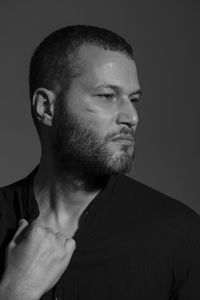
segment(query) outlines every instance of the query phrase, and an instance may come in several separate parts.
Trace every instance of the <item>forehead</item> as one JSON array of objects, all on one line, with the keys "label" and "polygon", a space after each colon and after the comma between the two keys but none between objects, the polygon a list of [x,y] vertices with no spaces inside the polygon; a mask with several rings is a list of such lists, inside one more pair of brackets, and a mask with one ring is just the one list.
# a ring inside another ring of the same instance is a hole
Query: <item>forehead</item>
[{"label": "forehead", "polygon": [[121,85],[125,86],[130,89],[138,88],[139,84],[138,79],[136,66],[134,60],[130,58],[126,55],[120,52],[107,50],[93,45],[82,45],[78,51],[78,59],[81,64],[82,71],[79,79],[93,85],[103,84],[104,83],[112,85]]}]

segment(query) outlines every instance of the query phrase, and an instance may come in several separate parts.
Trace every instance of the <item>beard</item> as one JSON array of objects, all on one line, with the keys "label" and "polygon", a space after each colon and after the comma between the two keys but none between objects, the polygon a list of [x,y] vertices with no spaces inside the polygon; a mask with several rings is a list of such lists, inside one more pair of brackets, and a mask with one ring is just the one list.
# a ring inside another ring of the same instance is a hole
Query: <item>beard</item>
[{"label": "beard", "polygon": [[62,99],[56,99],[59,100],[56,106],[56,119],[54,125],[54,131],[52,145],[52,151],[55,159],[58,164],[59,168],[70,173],[71,175],[80,176],[84,174],[89,174],[93,176],[101,176],[115,174],[128,173],[132,170],[134,163],[134,149],[132,155],[128,154],[128,145],[120,145],[123,147],[123,151],[117,152],[108,148],[108,144],[114,136],[121,134],[133,134],[132,130],[123,128],[118,132],[112,132],[103,138],[99,137],[97,132],[91,128],[88,127],[69,111],[68,106],[64,103]]}]

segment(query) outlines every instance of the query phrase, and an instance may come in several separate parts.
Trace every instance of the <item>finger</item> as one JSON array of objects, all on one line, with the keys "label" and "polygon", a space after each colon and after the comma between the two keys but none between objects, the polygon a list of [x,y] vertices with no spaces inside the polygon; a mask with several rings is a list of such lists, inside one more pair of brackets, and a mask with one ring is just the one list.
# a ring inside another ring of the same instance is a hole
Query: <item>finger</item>
[{"label": "finger", "polygon": [[12,239],[10,244],[12,245],[10,246],[15,246],[18,241],[19,243],[19,241],[28,225],[28,221],[24,219],[20,219],[18,224],[18,228],[14,236],[13,235],[13,239]]},{"label": "finger", "polygon": [[54,233],[54,234],[58,243],[62,245],[65,245],[65,243],[67,239],[65,235],[59,232],[58,232]]},{"label": "finger", "polygon": [[65,246],[67,253],[68,260],[70,260],[72,255],[76,248],[76,243],[74,239],[66,239]]}]

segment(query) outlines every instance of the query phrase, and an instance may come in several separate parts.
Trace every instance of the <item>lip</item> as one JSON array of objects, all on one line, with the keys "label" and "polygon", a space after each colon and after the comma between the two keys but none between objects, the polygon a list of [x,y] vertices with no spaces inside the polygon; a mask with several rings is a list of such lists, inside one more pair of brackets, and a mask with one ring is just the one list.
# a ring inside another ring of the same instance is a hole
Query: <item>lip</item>
[{"label": "lip", "polygon": [[120,140],[118,141],[122,140],[134,142],[134,140],[132,136],[118,136],[114,138],[113,137],[112,141],[117,141]]}]

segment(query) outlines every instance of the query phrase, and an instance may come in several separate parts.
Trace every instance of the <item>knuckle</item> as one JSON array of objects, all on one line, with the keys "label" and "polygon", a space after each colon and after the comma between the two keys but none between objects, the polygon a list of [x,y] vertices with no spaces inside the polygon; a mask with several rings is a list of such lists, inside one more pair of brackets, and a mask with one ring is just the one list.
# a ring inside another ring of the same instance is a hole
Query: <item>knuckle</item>
[{"label": "knuckle", "polygon": [[65,235],[64,235],[60,233],[56,233],[56,245],[57,251],[58,251],[60,256],[62,256],[62,257],[66,255],[66,253],[65,244],[67,239],[66,239]]},{"label": "knuckle", "polygon": [[31,225],[30,230],[30,235],[36,238],[40,238],[41,239],[45,238],[45,231],[41,224],[37,223],[34,223],[36,224]]},{"label": "knuckle", "polygon": [[52,243],[54,241],[55,237],[54,233],[48,230],[45,232],[45,238],[51,242]]},{"label": "knuckle", "polygon": [[33,228],[34,232],[36,232],[38,234],[44,234],[44,231],[41,225],[39,224],[35,224]]},{"label": "knuckle", "polygon": [[66,239],[65,235],[59,232],[55,234],[56,237],[59,243],[60,241],[61,243],[65,241]]},{"label": "knuckle", "polygon": [[12,250],[15,246],[15,242],[12,240],[11,240],[8,245],[7,247],[8,251]]}]

